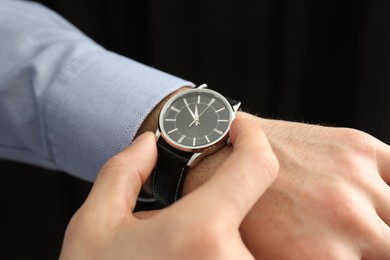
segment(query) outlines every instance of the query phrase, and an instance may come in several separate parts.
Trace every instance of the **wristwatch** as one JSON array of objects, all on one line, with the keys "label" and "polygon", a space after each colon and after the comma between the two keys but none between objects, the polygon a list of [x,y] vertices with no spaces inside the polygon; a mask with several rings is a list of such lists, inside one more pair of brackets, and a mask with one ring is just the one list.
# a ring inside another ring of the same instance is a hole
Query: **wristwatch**
[{"label": "wristwatch", "polygon": [[241,102],[227,98],[217,92],[207,88],[206,83],[196,88],[186,90],[175,95],[168,100],[163,107],[160,113],[158,123],[157,135],[158,159],[150,180],[152,195],[162,206],[168,206],[180,198],[184,181],[189,167],[193,167],[202,158],[218,150],[228,143],[229,139],[229,130],[236,113],[240,106]]}]

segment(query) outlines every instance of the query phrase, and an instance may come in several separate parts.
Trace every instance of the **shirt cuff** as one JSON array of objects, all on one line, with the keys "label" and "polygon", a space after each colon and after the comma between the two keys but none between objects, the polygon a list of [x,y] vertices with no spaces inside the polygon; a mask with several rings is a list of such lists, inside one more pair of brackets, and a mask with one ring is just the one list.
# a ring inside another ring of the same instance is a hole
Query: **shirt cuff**
[{"label": "shirt cuff", "polygon": [[93,53],[89,53],[71,61],[55,80],[48,93],[47,100],[45,107],[46,128],[51,156],[60,169],[85,180],[94,181],[102,165],[112,156],[125,148],[133,139],[138,129],[146,117],[163,98],[179,88],[186,86],[193,86],[192,83],[144,65],[111,52],[100,50]]}]

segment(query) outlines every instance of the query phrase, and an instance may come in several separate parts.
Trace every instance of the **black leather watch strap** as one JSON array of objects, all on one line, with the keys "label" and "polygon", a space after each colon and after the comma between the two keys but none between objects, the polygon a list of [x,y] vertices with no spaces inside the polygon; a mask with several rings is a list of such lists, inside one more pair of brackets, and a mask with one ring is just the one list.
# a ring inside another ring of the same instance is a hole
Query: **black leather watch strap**
[{"label": "black leather watch strap", "polygon": [[157,142],[158,152],[158,160],[155,168],[152,174],[151,185],[154,198],[158,200],[163,206],[167,206],[178,200],[181,196],[184,180],[188,170],[187,164],[193,153],[181,151],[170,146],[166,142],[161,136]]}]

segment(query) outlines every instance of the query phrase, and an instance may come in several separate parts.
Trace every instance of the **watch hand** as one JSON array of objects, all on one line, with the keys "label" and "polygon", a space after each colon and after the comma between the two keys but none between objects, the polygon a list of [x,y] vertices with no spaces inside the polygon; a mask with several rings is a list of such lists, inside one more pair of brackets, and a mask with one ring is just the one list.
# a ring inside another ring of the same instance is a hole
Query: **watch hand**
[{"label": "watch hand", "polygon": [[196,126],[200,125],[198,112],[197,105],[195,107],[195,112],[194,117],[195,115],[194,119],[189,126],[190,127],[195,123]]},{"label": "watch hand", "polygon": [[196,120],[196,116],[195,115],[189,107],[189,105],[185,98],[183,98],[183,100],[192,117],[195,121]]},{"label": "watch hand", "polygon": [[200,125],[198,112],[197,105],[195,105],[195,119],[197,120],[195,124],[198,125]]},{"label": "watch hand", "polygon": [[212,104],[209,104],[202,112],[198,117],[197,119],[198,119],[198,120],[197,120],[193,119],[195,120],[188,126],[190,127],[196,122],[197,122],[199,119],[204,113],[210,106]]}]

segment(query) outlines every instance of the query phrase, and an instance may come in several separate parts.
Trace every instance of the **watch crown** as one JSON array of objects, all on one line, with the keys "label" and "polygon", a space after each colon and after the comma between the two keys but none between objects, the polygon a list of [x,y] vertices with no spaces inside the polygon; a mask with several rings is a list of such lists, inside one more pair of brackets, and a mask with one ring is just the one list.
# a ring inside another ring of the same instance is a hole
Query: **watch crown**
[{"label": "watch crown", "polygon": [[197,87],[198,89],[202,89],[207,88],[207,84],[203,84]]}]

